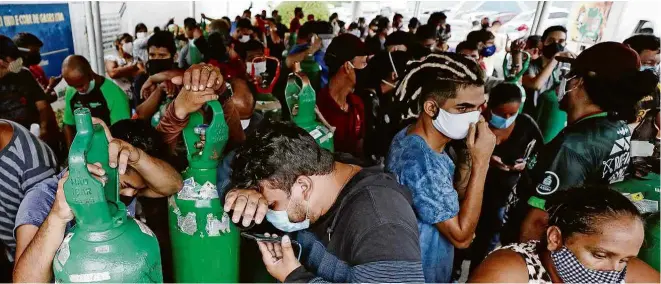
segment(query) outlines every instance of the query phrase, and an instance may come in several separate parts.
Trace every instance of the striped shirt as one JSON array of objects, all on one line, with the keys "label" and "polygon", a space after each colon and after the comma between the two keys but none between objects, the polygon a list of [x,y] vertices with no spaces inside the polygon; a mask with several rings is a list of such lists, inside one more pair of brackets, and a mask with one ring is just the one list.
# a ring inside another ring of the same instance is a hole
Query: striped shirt
[{"label": "striped shirt", "polygon": [[0,120],[0,122],[9,123],[13,128],[13,133],[10,141],[0,152],[0,239],[8,249],[9,259],[13,260],[16,247],[13,231],[18,210],[26,194],[30,192],[36,184],[45,179],[56,176],[57,162],[53,151],[43,142],[33,135],[24,127],[16,123],[6,120]]}]

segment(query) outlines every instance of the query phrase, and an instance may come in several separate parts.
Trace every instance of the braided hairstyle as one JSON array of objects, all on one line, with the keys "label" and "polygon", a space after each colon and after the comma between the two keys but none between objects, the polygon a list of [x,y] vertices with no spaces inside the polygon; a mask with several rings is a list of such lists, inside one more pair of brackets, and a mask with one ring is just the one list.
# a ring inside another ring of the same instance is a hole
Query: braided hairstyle
[{"label": "braided hairstyle", "polygon": [[403,122],[409,122],[417,118],[424,103],[428,100],[432,99],[441,107],[447,99],[456,97],[458,91],[469,86],[476,86],[480,87],[485,84],[484,75],[478,63],[474,60],[460,54],[452,53],[433,53],[420,60],[409,61],[406,74],[401,79],[396,89],[393,100],[395,105],[400,108],[397,112],[401,117],[391,117],[396,120],[401,120]]}]

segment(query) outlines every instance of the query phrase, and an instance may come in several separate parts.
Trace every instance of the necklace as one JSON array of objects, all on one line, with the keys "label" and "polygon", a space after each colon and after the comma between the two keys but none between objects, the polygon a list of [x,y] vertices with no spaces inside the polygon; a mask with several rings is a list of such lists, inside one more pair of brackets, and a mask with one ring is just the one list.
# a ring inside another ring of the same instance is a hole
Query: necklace
[{"label": "necklace", "polygon": [[351,167],[351,171],[348,176],[346,180],[344,182],[341,187],[342,190],[354,175],[355,167],[355,166],[351,164],[348,165]]}]

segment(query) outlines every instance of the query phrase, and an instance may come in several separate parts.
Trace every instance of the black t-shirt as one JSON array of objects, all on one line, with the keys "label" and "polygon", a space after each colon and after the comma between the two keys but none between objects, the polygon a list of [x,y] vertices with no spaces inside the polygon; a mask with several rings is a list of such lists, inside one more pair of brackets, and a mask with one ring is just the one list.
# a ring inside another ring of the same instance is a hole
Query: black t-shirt
[{"label": "black t-shirt", "polygon": [[30,125],[34,123],[39,123],[39,113],[35,103],[39,101],[47,100],[47,96],[27,68],[22,68],[19,73],[9,73],[0,79],[0,119],[5,119],[13,121],[20,124],[30,130]]},{"label": "black t-shirt", "polygon": [[[326,249],[326,251],[351,266],[382,261],[404,261],[419,262],[421,257],[416,217],[412,207],[412,197],[407,188],[399,184],[393,176],[376,170],[364,169],[352,177],[337,198],[333,206],[308,229]],[[310,272],[315,275],[320,275],[314,271],[322,268],[305,266],[305,270],[297,269],[288,276],[286,282],[292,282],[311,279]],[[311,255],[310,248],[304,244],[301,263],[316,265],[324,263],[317,263],[314,258],[308,259]]]},{"label": "black t-shirt", "polygon": [[72,111],[82,107],[89,109],[92,117],[98,118],[104,121],[107,125],[111,125],[113,121],[111,121],[109,104],[105,97],[100,88],[105,82],[106,78],[102,78],[102,82],[96,82],[94,88],[89,93],[85,94],[81,94],[77,92],[73,95],[69,102]]},{"label": "black t-shirt", "polygon": [[[536,122],[528,115],[521,113],[516,117],[514,128],[508,139],[500,144],[495,146],[493,153],[494,156],[499,156],[505,165],[513,166],[518,159],[523,159],[527,161],[534,158],[534,155],[543,144],[543,140],[541,132],[537,126]],[[519,180],[520,172],[512,171],[504,171],[494,167],[490,167],[486,178],[484,195],[490,197],[485,199],[503,206],[511,190]]]},{"label": "black t-shirt", "polygon": [[623,121],[612,118],[601,112],[583,119],[567,127],[554,139],[540,150],[536,160],[531,162],[526,176],[520,180],[515,190],[508,201],[508,218],[512,220],[515,229],[525,216],[529,207],[527,203],[531,196],[535,196],[542,199],[546,199],[555,192],[583,185],[606,185],[622,181],[630,164],[630,154],[631,134],[629,128]]},{"label": "black t-shirt", "polygon": [[269,47],[270,56],[277,57],[275,58],[281,59],[283,53],[285,49],[284,40],[284,36],[280,36],[280,42],[276,44],[272,40],[270,36],[266,36],[267,44],[268,49]]}]

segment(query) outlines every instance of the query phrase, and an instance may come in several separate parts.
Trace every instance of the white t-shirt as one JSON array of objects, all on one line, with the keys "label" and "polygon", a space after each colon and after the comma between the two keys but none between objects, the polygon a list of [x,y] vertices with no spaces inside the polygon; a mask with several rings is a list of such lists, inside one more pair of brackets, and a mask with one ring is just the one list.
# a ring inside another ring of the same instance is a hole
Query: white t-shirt
[{"label": "white t-shirt", "polygon": [[[129,99],[133,99],[132,86],[132,78],[122,77],[124,78],[112,79],[112,81],[120,87],[127,95]],[[115,53],[107,55],[104,56],[104,61],[109,61],[117,63],[118,67],[130,66],[138,63],[138,60],[134,59],[129,61],[119,56]]]}]

